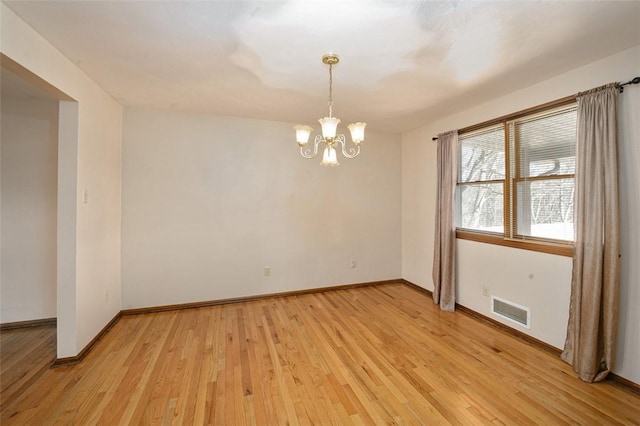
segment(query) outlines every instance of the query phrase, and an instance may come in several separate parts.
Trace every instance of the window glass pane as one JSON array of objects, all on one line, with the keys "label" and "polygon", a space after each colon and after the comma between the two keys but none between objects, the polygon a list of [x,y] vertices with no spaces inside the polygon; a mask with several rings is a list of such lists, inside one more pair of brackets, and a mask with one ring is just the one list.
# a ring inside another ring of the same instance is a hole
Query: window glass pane
[{"label": "window glass pane", "polygon": [[493,183],[491,184],[470,184],[457,186],[457,198],[458,226],[462,228],[472,229],[482,231],[504,233],[503,214],[503,183]]},{"label": "window glass pane", "polygon": [[459,182],[472,182],[504,179],[505,173],[505,151],[504,132],[503,127],[491,129],[478,133],[462,136],[459,141],[460,150],[459,165]]},{"label": "window glass pane", "polygon": [[576,123],[577,114],[575,108],[532,118],[517,122],[515,126],[520,147],[519,158],[520,164],[519,177],[530,177],[545,176],[575,173]]},{"label": "window glass pane", "polygon": [[573,241],[574,237],[573,216],[574,186],[574,178],[557,179],[526,181],[517,182],[517,234],[521,236],[528,236],[547,239]]}]

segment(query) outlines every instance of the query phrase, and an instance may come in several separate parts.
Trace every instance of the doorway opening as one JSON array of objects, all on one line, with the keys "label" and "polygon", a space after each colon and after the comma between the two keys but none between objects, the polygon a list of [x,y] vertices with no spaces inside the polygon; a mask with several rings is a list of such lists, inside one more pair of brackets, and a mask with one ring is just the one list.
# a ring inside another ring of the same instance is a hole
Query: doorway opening
[{"label": "doorway opening", "polygon": [[[11,364],[5,357],[16,353],[25,359],[23,365],[27,371],[39,371],[38,366],[45,362],[47,368],[60,349],[60,339],[75,335],[75,328],[64,326],[66,317],[75,318],[75,311],[60,301],[75,299],[75,280],[62,274],[70,270],[75,271],[75,244],[70,251],[68,241],[75,241],[76,168],[78,105],[73,99],[6,56],[1,54],[0,79],[1,129],[0,142],[0,326],[2,332],[2,366]],[[3,367],[2,375],[3,393],[8,382]],[[70,216],[65,213],[72,210],[74,214]],[[74,167],[66,167],[71,162]]]}]

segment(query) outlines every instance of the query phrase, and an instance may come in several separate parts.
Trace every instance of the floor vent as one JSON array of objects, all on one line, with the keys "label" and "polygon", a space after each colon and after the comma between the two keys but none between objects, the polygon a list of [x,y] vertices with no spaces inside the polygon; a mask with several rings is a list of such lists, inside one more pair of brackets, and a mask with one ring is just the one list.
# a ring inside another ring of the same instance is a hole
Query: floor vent
[{"label": "floor vent", "polygon": [[530,328],[530,310],[529,308],[495,296],[491,296],[491,309],[492,313],[511,321],[515,322],[528,328]]}]

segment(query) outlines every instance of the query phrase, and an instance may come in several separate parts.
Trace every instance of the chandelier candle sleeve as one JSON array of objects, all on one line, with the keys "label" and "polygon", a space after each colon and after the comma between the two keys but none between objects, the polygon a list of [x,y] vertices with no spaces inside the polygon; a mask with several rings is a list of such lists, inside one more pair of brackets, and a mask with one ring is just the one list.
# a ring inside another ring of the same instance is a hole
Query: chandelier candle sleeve
[{"label": "chandelier candle sleeve", "polygon": [[303,157],[309,159],[317,156],[321,142],[325,144],[322,157],[321,165],[326,166],[338,166],[337,153],[336,146],[340,145],[343,156],[347,158],[354,158],[360,154],[360,145],[364,140],[364,130],[367,123],[361,122],[352,123],[348,125],[354,147],[347,148],[345,135],[337,133],[337,128],[341,120],[333,116],[333,100],[332,91],[333,87],[332,66],[338,64],[340,58],[335,54],[329,53],[322,56],[322,62],[329,66],[329,112],[328,116],[318,120],[321,125],[321,135],[315,135],[313,146],[307,147],[311,133],[314,129],[305,125],[298,125],[294,126],[296,133],[296,140],[300,148],[300,152]]}]

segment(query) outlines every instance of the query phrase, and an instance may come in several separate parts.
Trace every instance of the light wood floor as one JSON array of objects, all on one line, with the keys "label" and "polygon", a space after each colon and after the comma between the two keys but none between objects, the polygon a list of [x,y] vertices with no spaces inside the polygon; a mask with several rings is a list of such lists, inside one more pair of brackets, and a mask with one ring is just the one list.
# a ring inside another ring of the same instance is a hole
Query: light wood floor
[{"label": "light wood floor", "polygon": [[[2,425],[45,424],[175,424],[179,425],[382,424],[640,424],[640,397],[612,382],[590,385],[579,381],[568,366],[553,355],[496,330],[461,313],[442,313],[425,295],[401,283],[345,290],[204,308],[123,317],[80,365],[53,369],[43,368],[50,359],[39,354],[54,344],[52,334],[9,331],[2,333],[1,404]],[[28,346],[34,348],[36,361],[28,361],[24,355]]]}]

